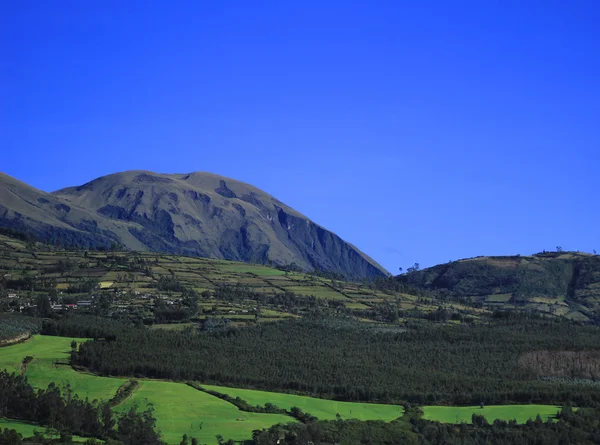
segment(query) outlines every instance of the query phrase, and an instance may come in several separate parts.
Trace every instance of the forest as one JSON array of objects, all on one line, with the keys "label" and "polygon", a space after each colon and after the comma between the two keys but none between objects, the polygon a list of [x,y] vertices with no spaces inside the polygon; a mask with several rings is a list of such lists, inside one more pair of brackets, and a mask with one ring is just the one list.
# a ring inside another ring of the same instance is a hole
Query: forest
[{"label": "forest", "polygon": [[341,400],[429,404],[454,404],[459,405],[521,403],[561,404],[570,403],[580,406],[596,406],[600,401],[600,388],[571,368],[567,377],[581,379],[546,379],[539,369],[524,365],[521,359],[534,351],[592,351],[597,349],[598,328],[557,321],[521,318],[503,318],[486,325],[448,325],[414,322],[402,327],[364,324],[340,317],[324,317],[286,321],[247,328],[223,328],[210,332],[150,330],[106,321],[93,322],[89,317],[71,317],[43,324],[42,332],[48,334],[97,338],[82,344],[72,358],[73,363],[100,374],[196,381],[286,392],[296,392]]}]

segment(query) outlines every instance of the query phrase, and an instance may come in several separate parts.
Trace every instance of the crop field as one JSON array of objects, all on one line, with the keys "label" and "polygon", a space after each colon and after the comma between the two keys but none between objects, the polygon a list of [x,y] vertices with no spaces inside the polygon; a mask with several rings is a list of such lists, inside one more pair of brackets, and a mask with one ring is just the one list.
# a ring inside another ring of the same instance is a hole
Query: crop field
[{"label": "crop field", "polygon": [[[11,372],[21,372],[21,364],[26,355],[34,358],[27,366],[26,375],[30,384],[37,388],[46,388],[52,382],[61,387],[69,384],[72,390],[82,398],[87,397],[91,400],[98,399],[108,400],[113,398],[120,385],[126,382],[126,379],[100,377],[89,374],[76,372],[68,363],[72,339],[80,342],[86,340],[61,337],[36,335],[26,342],[10,346],[4,347],[0,350],[0,369],[6,369]],[[58,365],[53,363],[59,361]]]},{"label": "crop field", "polygon": [[547,405],[499,405],[495,406],[485,406],[483,409],[478,406],[463,407],[441,406],[427,406],[423,407],[424,415],[424,419],[446,423],[471,423],[473,413],[483,415],[491,423],[497,419],[508,421],[514,419],[520,424],[526,423],[530,418],[535,419],[538,414],[544,421],[554,418],[561,408],[557,406]]},{"label": "crop field", "polygon": [[[45,432],[46,428],[38,425],[16,420],[4,419],[0,419],[0,429],[8,428],[9,429],[13,429],[23,436],[23,438],[33,437],[36,431],[41,433]],[[77,436],[73,436],[73,442],[84,442],[89,439],[83,437]]]},{"label": "crop field", "polygon": [[142,410],[151,402],[155,410],[154,415],[158,419],[157,426],[166,442],[173,444],[179,443],[184,433],[191,437],[197,437],[201,443],[216,444],[216,436],[220,434],[226,439],[241,440],[252,438],[252,430],[266,428],[278,423],[289,423],[295,421],[291,416],[275,414],[252,413],[240,411],[237,407],[230,403],[181,383],[145,380],[140,382],[140,387],[126,402],[116,408],[117,411],[126,411],[135,405]]},{"label": "crop field", "polygon": [[270,403],[284,409],[289,409],[295,406],[312,415],[322,420],[335,420],[338,413],[344,419],[374,420],[391,421],[401,417],[404,413],[404,407],[397,405],[366,403],[345,402],[281,393],[269,392],[209,385],[201,385],[206,389],[214,391],[234,397],[239,397],[252,405],[263,405]]}]

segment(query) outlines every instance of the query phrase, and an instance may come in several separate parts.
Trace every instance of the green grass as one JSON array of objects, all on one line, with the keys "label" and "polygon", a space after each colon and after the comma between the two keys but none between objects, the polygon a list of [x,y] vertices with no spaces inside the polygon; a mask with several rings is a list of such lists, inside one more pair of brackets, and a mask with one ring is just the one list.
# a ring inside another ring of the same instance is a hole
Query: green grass
[{"label": "green grass", "polygon": [[285,290],[301,295],[311,296],[312,295],[318,298],[330,299],[339,300],[343,300],[347,298],[344,295],[337,291],[327,287],[323,286],[288,286]]},{"label": "green grass", "polygon": [[258,276],[276,276],[285,275],[285,271],[280,270],[258,265],[239,263],[226,262],[222,262],[218,264],[218,268],[220,272],[225,273],[231,272],[236,273],[250,273],[254,274]]},{"label": "green grass", "polygon": [[[43,433],[45,432],[46,428],[36,424],[26,423],[28,422],[6,419],[0,419],[0,430],[5,428],[15,430],[25,438],[33,437],[36,431]],[[84,442],[89,439],[83,437],[77,436],[73,436],[73,442]]]},{"label": "green grass", "polygon": [[498,405],[494,406],[486,406],[482,409],[478,406],[463,407],[441,406],[427,406],[423,407],[424,419],[446,423],[471,423],[472,414],[477,414],[484,415],[488,422],[492,423],[495,419],[499,419],[507,421],[514,419],[521,424],[525,423],[529,419],[535,419],[538,413],[543,420],[554,418],[561,408],[557,406],[547,405]]},{"label": "green grass", "polygon": [[[21,362],[25,356],[31,356],[35,359],[28,364],[26,374],[29,382],[33,387],[45,389],[52,382],[61,387],[69,384],[74,393],[83,398],[87,397],[91,400],[98,399],[110,400],[114,395],[119,387],[127,380],[125,379],[100,377],[89,374],[76,372],[67,363],[69,358],[70,346],[72,339],[81,342],[86,340],[61,337],[36,335],[26,342],[1,348],[0,357],[0,369],[6,369],[12,372],[20,372]],[[52,362],[56,360],[65,363],[55,367]]]},{"label": "green grass", "polygon": [[161,432],[163,440],[171,444],[179,444],[184,433],[191,437],[199,438],[200,443],[213,444],[217,443],[216,436],[220,434],[226,439],[232,439],[237,441],[252,438],[252,430],[267,428],[278,423],[289,423],[295,420],[286,415],[250,413],[241,411],[232,404],[181,383],[145,380],[140,382],[140,388],[123,405],[119,405],[115,410],[123,412],[128,410],[136,404],[139,410],[144,410],[148,403],[152,403],[155,410],[155,416],[158,420],[157,427]]},{"label": "green grass", "polygon": [[293,405],[322,420],[336,419],[337,413],[344,419],[353,418],[363,420],[376,420],[391,421],[400,417],[404,414],[404,407],[396,405],[344,402],[280,393],[251,390],[209,385],[202,385],[204,388],[234,397],[239,397],[252,405],[263,405],[270,403],[284,409],[290,409]]}]

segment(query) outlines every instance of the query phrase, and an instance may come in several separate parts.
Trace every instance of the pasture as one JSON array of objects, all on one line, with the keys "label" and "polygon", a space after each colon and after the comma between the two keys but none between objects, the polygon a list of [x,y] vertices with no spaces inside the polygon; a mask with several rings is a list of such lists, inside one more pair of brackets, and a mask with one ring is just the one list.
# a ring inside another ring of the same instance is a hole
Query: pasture
[{"label": "pasture", "polygon": [[232,439],[237,441],[252,438],[252,430],[266,428],[278,423],[289,423],[296,420],[288,416],[275,414],[250,413],[241,411],[230,403],[181,383],[145,380],[140,382],[140,387],[127,401],[114,409],[119,412],[126,412],[133,406],[137,406],[138,410],[143,410],[151,403],[154,407],[157,426],[166,442],[172,444],[179,443],[184,433],[191,437],[199,438],[200,443],[217,444],[216,436],[220,434],[227,440]]},{"label": "pasture", "polygon": [[90,374],[75,372],[68,363],[72,340],[79,342],[86,341],[83,339],[37,335],[25,342],[1,348],[0,357],[0,369],[6,369],[11,372],[21,372],[21,364],[26,355],[34,358],[26,367],[26,375],[30,384],[37,388],[44,389],[53,382],[60,387],[70,385],[71,390],[82,398],[87,397],[91,400],[98,399],[108,400],[113,398],[120,385],[126,382],[126,379],[100,377]]},{"label": "pasture", "polygon": [[464,423],[472,424],[472,415],[475,414],[483,415],[490,424],[497,419],[507,421],[515,419],[520,424],[524,424],[530,419],[535,419],[538,414],[544,421],[554,418],[561,408],[559,406],[545,405],[498,405],[494,406],[485,406],[483,409],[478,406],[459,407],[447,406],[424,406],[423,409],[424,414],[423,419],[455,424]]},{"label": "pasture", "polygon": [[338,413],[342,419],[376,420],[391,421],[404,415],[404,406],[394,405],[367,403],[345,402],[281,393],[252,390],[209,385],[201,385],[206,389],[214,391],[234,397],[239,397],[252,405],[263,405],[270,403],[284,409],[289,409],[295,406],[321,420],[335,420]]}]

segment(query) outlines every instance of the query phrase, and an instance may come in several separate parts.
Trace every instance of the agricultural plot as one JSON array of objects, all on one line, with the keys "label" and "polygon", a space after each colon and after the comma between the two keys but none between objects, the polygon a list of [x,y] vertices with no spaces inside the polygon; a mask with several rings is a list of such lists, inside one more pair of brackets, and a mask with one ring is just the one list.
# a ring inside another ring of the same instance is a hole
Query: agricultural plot
[{"label": "agricultural plot", "polygon": [[458,424],[461,423],[471,423],[473,414],[483,415],[490,424],[497,419],[507,421],[515,419],[519,424],[524,424],[530,419],[535,419],[538,414],[545,421],[555,417],[561,408],[557,406],[547,405],[498,405],[496,406],[486,406],[482,408],[478,406],[463,407],[443,406],[427,406],[423,407],[424,419],[446,423]]},{"label": "agricultural plot", "polygon": [[263,405],[270,403],[284,409],[290,409],[295,406],[312,415],[322,420],[335,420],[338,414],[343,419],[375,420],[392,421],[404,415],[404,407],[399,405],[345,402],[289,394],[207,385],[202,385],[204,388],[234,397],[239,397],[252,405]]},{"label": "agricultural plot", "polygon": [[149,403],[153,404],[155,410],[154,414],[158,421],[157,426],[166,442],[172,444],[178,444],[181,440],[183,434],[198,438],[200,442],[211,445],[217,443],[216,436],[220,434],[226,439],[232,439],[238,441],[252,438],[252,430],[267,428],[275,424],[294,422],[293,418],[285,415],[254,413],[243,412],[230,403],[181,383],[176,383],[160,381],[141,381],[139,388],[130,399],[115,409],[124,413],[135,405],[140,410],[144,410]]}]

